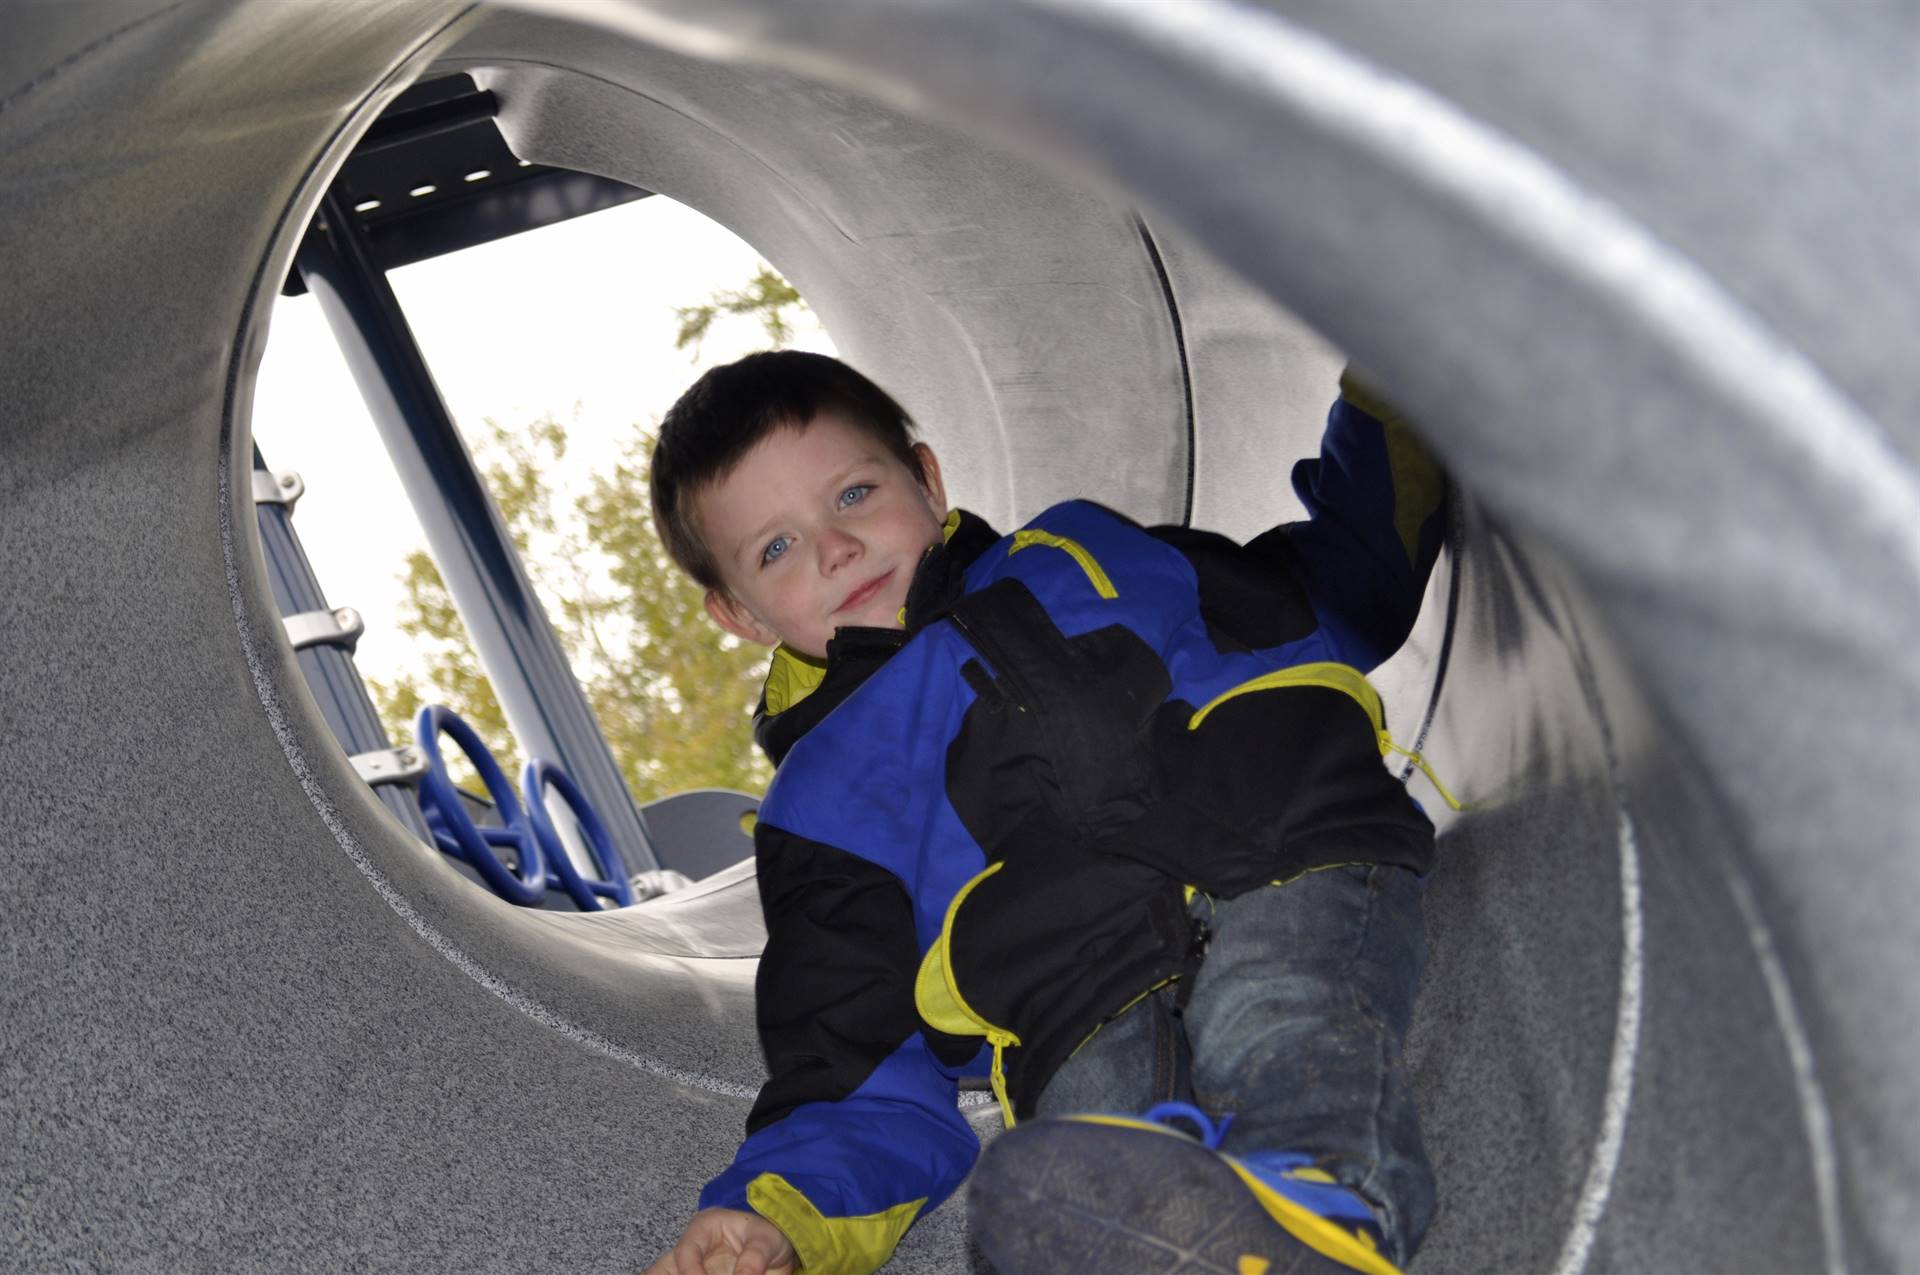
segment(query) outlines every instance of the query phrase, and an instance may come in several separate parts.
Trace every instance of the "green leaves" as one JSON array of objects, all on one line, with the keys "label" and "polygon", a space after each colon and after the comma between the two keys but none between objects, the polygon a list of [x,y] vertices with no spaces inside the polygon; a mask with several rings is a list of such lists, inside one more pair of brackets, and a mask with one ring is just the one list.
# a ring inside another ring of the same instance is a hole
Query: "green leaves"
[{"label": "green leaves", "polygon": [[758,316],[771,348],[783,348],[793,340],[794,330],[785,313],[787,309],[805,310],[806,306],[796,289],[768,266],[763,265],[744,290],[717,290],[707,302],[687,307],[674,307],[681,325],[675,341],[677,350],[692,347],[694,360],[698,360],[704,340],[716,319],[723,315]]},{"label": "green leaves", "polygon": [[[639,802],[701,786],[763,791],[772,771],[751,741],[750,716],[765,671],[766,653],[721,632],[705,614],[702,591],[672,565],[652,523],[646,484],[654,436],[639,425],[631,427],[611,471],[595,475],[585,492],[570,498],[559,489],[554,470],[567,455],[568,425],[549,414],[510,428],[487,419],[487,433],[474,447],[477,463],[630,788]],[[401,626],[424,650],[424,673],[368,685],[395,740],[412,738],[412,717],[425,702],[447,702],[475,728],[510,775],[521,766],[501,707],[477,660],[444,582],[426,552],[417,549],[405,562],[406,615]],[[675,344],[699,361],[703,342],[721,317],[757,317],[771,347],[790,345],[805,304],[792,285],[764,263],[743,289],[717,291],[704,303],[674,309],[680,325]],[[478,788],[465,763],[451,761],[457,782]]]},{"label": "green leaves", "polygon": [[[482,473],[632,792],[642,802],[690,788],[721,787],[760,792],[772,773],[750,741],[750,715],[764,671],[765,653],[722,633],[705,614],[702,591],[673,567],[655,531],[645,493],[653,435],[635,426],[611,472],[596,475],[586,493],[568,502],[558,491],[552,469],[566,454],[566,427],[549,415],[511,429],[488,421],[490,435],[475,449]],[[503,712],[478,662],[443,581],[426,552],[417,550],[405,561],[406,631],[424,647],[425,676],[369,683],[375,702],[395,739],[411,739],[413,716],[429,698],[448,703],[474,726],[510,775],[521,766]],[[470,775],[456,765],[456,781],[470,783]]]}]

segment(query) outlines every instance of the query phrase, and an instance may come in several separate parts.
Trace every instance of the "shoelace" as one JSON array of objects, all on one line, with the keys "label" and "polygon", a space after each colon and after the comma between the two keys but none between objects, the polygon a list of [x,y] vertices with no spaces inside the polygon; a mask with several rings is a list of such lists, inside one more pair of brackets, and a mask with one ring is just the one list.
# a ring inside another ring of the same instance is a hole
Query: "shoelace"
[{"label": "shoelace", "polygon": [[1218,1150],[1234,1118],[1233,1112],[1224,1114],[1216,1124],[1205,1112],[1190,1103],[1170,1101],[1158,1104],[1145,1113],[1141,1119],[1170,1126],[1177,1120],[1184,1120],[1193,1125],[1198,1132],[1202,1143],[1209,1150]]},{"label": "shoelace", "polygon": [[[1261,1189],[1274,1191],[1331,1223],[1348,1240],[1360,1245],[1377,1265],[1353,1266],[1353,1270],[1397,1270],[1376,1254],[1381,1225],[1366,1202],[1299,1153],[1255,1153],[1243,1161],[1227,1157],[1244,1179]],[[1235,1116],[1227,1112],[1216,1122],[1194,1104],[1174,1101],[1159,1103],[1142,1115],[1141,1120],[1173,1127],[1176,1121],[1192,1125],[1206,1149],[1217,1152]],[[1241,1262],[1241,1270],[1249,1275],[1268,1270],[1265,1260],[1248,1254]],[[1347,1257],[1330,1254],[1343,1265],[1353,1265]]]}]

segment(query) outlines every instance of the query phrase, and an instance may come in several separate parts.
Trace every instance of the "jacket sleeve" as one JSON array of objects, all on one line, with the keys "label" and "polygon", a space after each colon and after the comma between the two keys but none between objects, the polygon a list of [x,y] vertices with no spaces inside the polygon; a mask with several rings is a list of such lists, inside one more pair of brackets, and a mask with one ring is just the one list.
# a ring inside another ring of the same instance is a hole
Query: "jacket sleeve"
[{"label": "jacket sleeve", "polygon": [[796,835],[764,820],[756,827],[756,855],[769,939],[759,967],[756,991],[758,1025],[770,1075],[748,1119],[748,1135],[731,1165],[701,1192],[700,1206],[751,1209],[777,1224],[799,1251],[803,1275],[863,1275],[883,1265],[914,1219],[939,1205],[962,1181],[978,1152],[977,1138],[957,1110],[957,1083],[941,1069],[921,1034],[912,996],[917,957],[914,921],[907,892],[891,873],[842,849]]},{"label": "jacket sleeve", "polygon": [[1400,415],[1348,372],[1341,379],[1341,396],[1330,411],[1319,457],[1298,462],[1292,480],[1309,519],[1275,528],[1250,542],[1247,548],[1265,556],[1281,556],[1284,539],[1323,633],[1343,661],[1368,671],[1396,651],[1410,633],[1445,534],[1446,479],[1437,463]]}]

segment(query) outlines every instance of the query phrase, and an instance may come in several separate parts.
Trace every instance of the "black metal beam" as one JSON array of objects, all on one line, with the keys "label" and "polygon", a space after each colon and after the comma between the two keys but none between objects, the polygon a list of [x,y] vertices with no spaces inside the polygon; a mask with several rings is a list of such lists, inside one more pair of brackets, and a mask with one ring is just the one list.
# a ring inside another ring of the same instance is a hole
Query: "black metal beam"
[{"label": "black metal beam", "polygon": [[[468,76],[458,75],[413,86],[380,117],[347,160],[332,186],[358,225],[374,266],[386,271],[647,197],[649,192],[605,177],[522,162],[508,147],[494,120],[498,105],[492,93],[478,90]],[[299,295],[306,290],[296,269],[283,284],[283,295]]]},{"label": "black metal beam", "polygon": [[359,222],[337,188],[329,193],[298,254],[296,268],[316,297],[339,343],[426,535],[429,547],[524,754],[552,759],[570,774],[604,821],[632,872],[658,867],[644,824],[577,680],[526,574],[504,524],[440,395],[383,271],[374,263]]}]

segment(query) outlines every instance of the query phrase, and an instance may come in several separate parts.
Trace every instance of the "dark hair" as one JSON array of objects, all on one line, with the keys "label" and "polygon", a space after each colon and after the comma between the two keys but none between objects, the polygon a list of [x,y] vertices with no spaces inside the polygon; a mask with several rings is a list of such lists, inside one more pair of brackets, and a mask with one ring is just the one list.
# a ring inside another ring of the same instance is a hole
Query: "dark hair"
[{"label": "dark hair", "polygon": [[717,588],[721,583],[714,557],[702,539],[694,515],[694,497],[703,489],[725,478],[753,446],[779,428],[805,429],[823,409],[835,412],[885,446],[921,482],[926,481],[922,465],[912,446],[913,421],[894,399],[871,380],[836,358],[798,351],[762,351],[704,373],[665,414],[651,458],[650,489],[654,522],[672,559],[704,588]]}]

